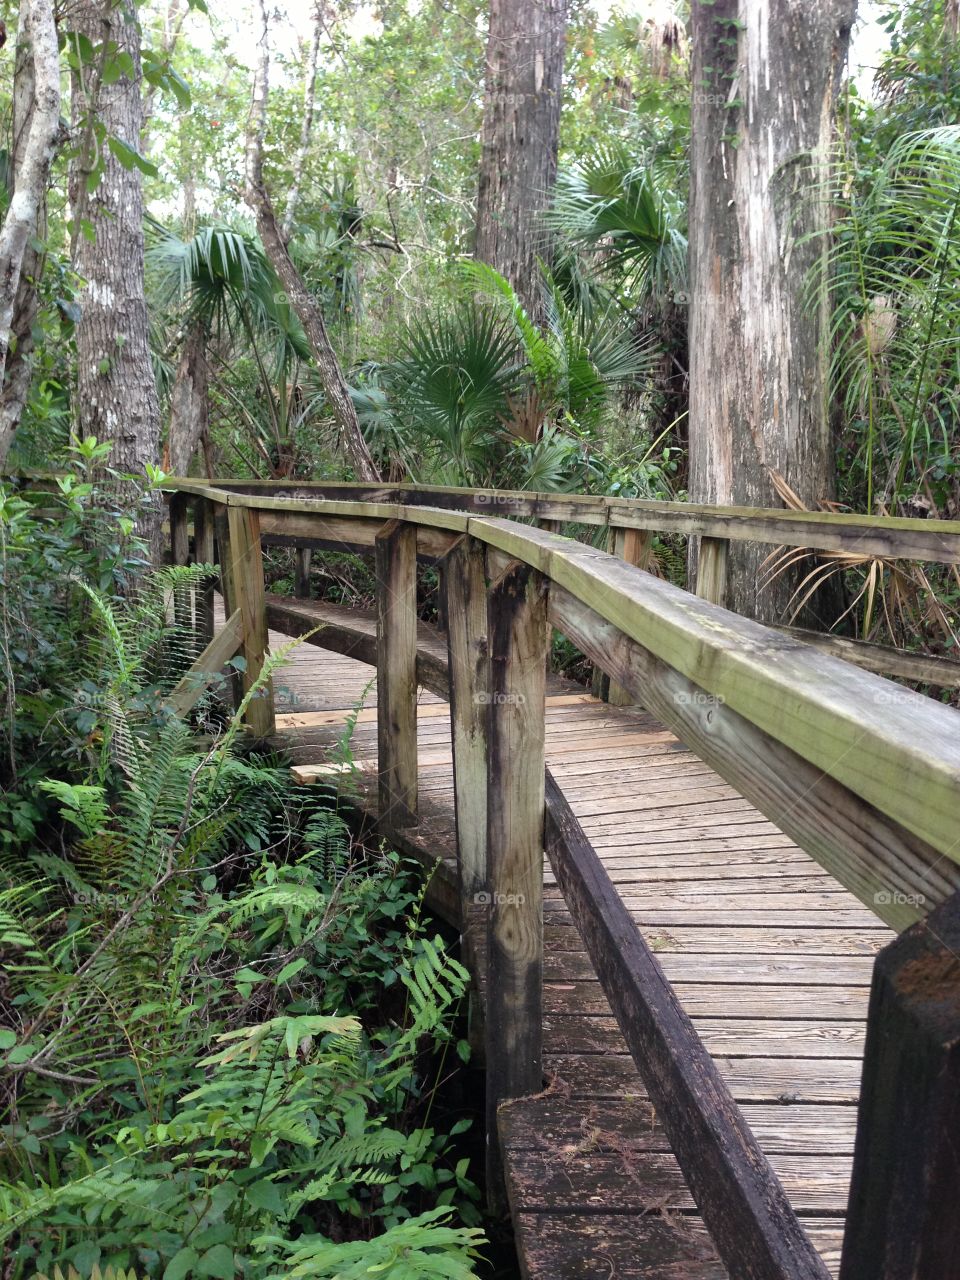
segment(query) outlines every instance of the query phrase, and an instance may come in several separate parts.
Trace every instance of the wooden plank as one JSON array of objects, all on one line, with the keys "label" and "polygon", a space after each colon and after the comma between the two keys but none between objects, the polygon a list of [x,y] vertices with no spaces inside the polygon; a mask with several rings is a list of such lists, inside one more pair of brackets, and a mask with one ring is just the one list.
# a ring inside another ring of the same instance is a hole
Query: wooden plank
[{"label": "wooden plank", "polygon": [[[861,1065],[858,1061],[841,1059],[718,1058],[716,1065],[722,1079],[737,1102],[826,1103],[856,1104],[859,1096]],[[607,1098],[645,1097],[646,1093],[631,1055],[608,1052],[596,1054],[544,1054],[544,1065],[554,1087],[572,1097]]]},{"label": "wooden plank", "polygon": [[594,550],[507,520],[472,520],[469,531],[500,551],[532,565],[607,625],[713,698],[902,826],[938,852],[960,860],[955,834],[957,789],[960,785],[960,712],[900,688],[709,603]]},{"label": "wooden plank", "polygon": [[478,916],[486,923],[486,913],[476,897],[487,887],[487,728],[490,679],[487,648],[487,591],[483,545],[471,539],[461,539],[443,560],[446,600],[448,659],[450,678],[450,716],[458,859],[461,890],[462,930],[467,936]]},{"label": "wooden plank", "polygon": [[[229,508],[221,525],[221,553],[223,557],[224,595],[228,612],[240,611],[242,625],[240,652],[245,665],[239,676],[240,690],[245,697],[260,679],[267,650],[267,626],[264,595],[263,569],[257,512],[249,509]],[[256,737],[267,737],[274,733],[272,682],[268,682],[253,695],[247,706],[245,720]]]},{"label": "wooden plank", "polygon": [[729,539],[704,536],[699,540],[696,574],[696,595],[720,606],[724,605],[726,597]]},{"label": "wooden plank", "polygon": [[[960,563],[960,533],[956,521],[768,509],[580,495],[561,495],[518,491],[396,484],[274,482],[227,479],[210,483],[178,477],[167,481],[164,487],[260,505],[272,503],[279,508],[311,501],[339,501],[345,505],[420,505],[446,513],[467,512],[479,515],[532,516],[547,520],[697,536],[705,536],[826,550],[847,550],[859,555],[949,563]],[[266,495],[282,489],[289,497],[278,502]],[[386,518],[399,517],[395,509]]]},{"label": "wooden plank", "polygon": [[539,1092],[542,1086],[542,882],[543,866],[545,661],[548,640],[546,587],[540,576],[524,566],[516,566],[490,585],[487,601],[488,670],[487,713],[487,905],[486,1098],[488,1194],[495,1205],[503,1194],[496,1112],[503,1101]]},{"label": "wooden plank", "polygon": [[311,593],[310,586],[310,579],[312,556],[312,551],[309,547],[296,547],[295,556],[295,578],[294,595],[299,598],[309,598]]},{"label": "wooden plank", "polygon": [[[626,563],[645,570],[648,566],[653,544],[653,533],[649,530],[619,528],[613,531],[613,554]],[[608,688],[608,700],[611,705],[624,706],[633,704],[635,700],[632,694],[616,681],[611,679]]]},{"label": "wooden plank", "polygon": [[[804,1058],[838,1058],[862,1061],[865,1029],[862,1006],[860,1021],[811,1017],[738,1017],[736,1008],[728,1007],[721,1017],[699,1014],[683,1006],[704,1046],[713,1056],[725,1056],[797,1059]],[[573,1012],[547,1015],[544,1020],[544,1039],[550,1052],[575,1053],[600,1052],[619,1041],[615,1016]]]},{"label": "wooden plank", "polygon": [[212,682],[220,673],[227,662],[237,654],[242,640],[242,618],[239,608],[226,621],[222,629],[206,647],[168,696],[167,703],[175,714],[182,717],[196,704]]},{"label": "wooden plank", "polygon": [[960,1216],[955,1212],[960,1190],[960,896],[955,896],[884,949],[877,959],[871,996],[849,1216],[841,1269],[841,1280],[943,1280],[960,1274]]},{"label": "wooden plank", "polygon": [[379,818],[386,831],[417,825],[418,766],[417,761],[417,692],[416,529],[411,525],[390,520],[377,535],[375,544],[377,591],[377,693],[379,785]]},{"label": "wooden plank", "polygon": [[[604,660],[625,686],[642,690],[646,704],[744,796],[893,928],[904,928],[960,887],[960,866],[887,815],[904,797],[904,777],[934,801],[927,784],[934,772],[945,781],[955,750],[945,739],[929,744],[930,773],[921,781],[919,763],[912,771],[902,749],[924,729],[922,723],[899,728],[901,738],[887,749],[905,773],[890,785],[896,795],[886,797],[882,812],[858,795],[868,790],[850,770],[846,784],[783,743],[796,716],[797,698],[790,699],[791,716],[780,714],[779,740],[738,713],[721,695],[711,695],[639,645],[633,643],[560,587],[551,592],[552,619],[589,655]],[[867,734],[861,744],[853,737],[846,753],[867,752]],[[946,833],[939,819],[930,825],[938,840],[945,843]],[[950,802],[955,830],[956,794]],[[937,781],[938,804],[947,805],[946,794],[940,795]]]},{"label": "wooden plank", "polygon": [[911,652],[847,637],[824,634],[797,627],[783,626],[776,629],[814,647],[877,674],[932,685],[939,688],[960,688],[960,662],[946,657]]},{"label": "wooden plank", "polygon": [[[189,494],[181,493],[171,494],[169,502],[169,519],[171,550],[171,565],[176,566],[186,566],[189,562],[189,529],[188,522],[190,502]],[[182,587],[174,590],[174,618],[176,625],[184,630],[189,630],[191,625],[190,602],[187,593]]]},{"label": "wooden plank", "polygon": [[738,1274],[751,1280],[824,1277],[828,1274],[799,1225],[789,1199],[746,1124],[712,1060],[675,997],[663,971],[628,914],[558,787],[548,776],[546,787],[546,832],[549,857],[627,1043],[722,1260]]},{"label": "wooden plank", "polygon": [[[214,512],[211,503],[205,499],[198,498],[194,507],[194,557],[197,564],[216,565]],[[214,639],[214,610],[215,576],[212,574],[198,590],[195,606],[197,632],[206,646]]]},{"label": "wooden plank", "polygon": [[[548,1093],[504,1109],[501,1125],[503,1148],[554,1153],[582,1149],[603,1152],[623,1151],[627,1156],[644,1151],[669,1151],[669,1141],[651,1102],[640,1099],[571,1099]],[[838,1104],[745,1104],[742,1109],[745,1119],[767,1154],[813,1155],[840,1155],[852,1157],[856,1130],[856,1109]]]}]

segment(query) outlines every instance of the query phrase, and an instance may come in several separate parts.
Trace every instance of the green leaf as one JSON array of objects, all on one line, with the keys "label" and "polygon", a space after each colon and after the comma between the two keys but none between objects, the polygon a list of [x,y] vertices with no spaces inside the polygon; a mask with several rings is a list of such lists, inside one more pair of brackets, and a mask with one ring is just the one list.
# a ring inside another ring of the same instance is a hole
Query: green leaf
[{"label": "green leaf", "polygon": [[107,140],[107,144],[111,152],[125,170],[136,168],[146,175],[153,177],[158,176],[159,171],[155,165],[140,154],[136,149],[114,135],[110,135]]},{"label": "green leaf", "polygon": [[[162,1280],[183,1280],[195,1267],[199,1260],[199,1256],[193,1248],[186,1246],[178,1250],[169,1261],[164,1271]],[[203,1274],[212,1274],[208,1272]]]},{"label": "green leaf", "polygon": [[303,969],[307,965],[307,960],[304,956],[286,965],[275,978],[275,985],[281,985]]},{"label": "green leaf", "polygon": [[221,1280],[234,1280],[236,1271],[233,1250],[224,1244],[218,1244],[205,1252],[196,1265],[197,1275],[217,1277]]},{"label": "green leaf", "polygon": [[5,1050],[9,1049],[16,1044],[17,1036],[13,1031],[5,1028],[0,1028],[0,1050]]}]

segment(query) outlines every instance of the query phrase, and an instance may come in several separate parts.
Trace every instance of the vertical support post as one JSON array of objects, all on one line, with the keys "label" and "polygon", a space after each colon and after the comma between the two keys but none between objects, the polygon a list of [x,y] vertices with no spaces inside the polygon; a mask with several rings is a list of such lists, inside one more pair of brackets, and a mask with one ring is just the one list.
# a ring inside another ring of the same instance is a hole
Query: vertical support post
[{"label": "vertical support post", "polygon": [[489,699],[489,679],[487,641],[487,601],[484,545],[472,538],[462,538],[450,549],[443,561],[447,622],[451,727],[462,934],[471,953],[479,925],[486,926],[487,915],[482,898],[487,884],[487,723]]},{"label": "vertical support post", "polygon": [[[186,566],[189,562],[189,532],[188,521],[190,496],[182,492],[175,492],[169,498],[169,518],[171,549],[171,565],[176,566]],[[174,590],[174,621],[177,627],[185,631],[191,628],[190,603],[188,594],[182,587]]]},{"label": "vertical support post", "polygon": [[955,1211],[960,1198],[960,893],[955,895],[888,945],[876,956],[871,993],[851,1187],[840,1274],[842,1280],[940,1280],[960,1274],[960,1215]]},{"label": "vertical support post", "polygon": [[[197,500],[194,511],[194,555],[196,563],[213,565],[215,561],[214,517],[212,505],[208,499],[202,498]],[[206,647],[214,636],[214,580],[211,574],[199,590],[195,603],[196,626],[201,647]]]},{"label": "vertical support post", "polygon": [[715,604],[723,605],[726,599],[727,567],[729,540],[705,536],[700,539],[696,578],[696,595]]},{"label": "vertical support post", "polygon": [[310,597],[310,576],[312,557],[312,550],[307,547],[297,547],[295,554],[296,561],[295,566],[295,582],[294,593],[296,597],[305,599]]},{"label": "vertical support post", "polygon": [[[613,529],[614,538],[613,554],[627,563],[645,570],[649,563],[653,540],[653,531],[633,528],[618,528]],[[612,705],[619,706],[635,705],[635,698],[617,682],[611,679],[609,685],[607,701]]]},{"label": "vertical support post", "polygon": [[545,684],[545,657],[548,639],[547,592],[545,579],[528,566],[513,564],[489,589],[487,627],[490,677],[487,734],[487,883],[486,1062],[487,1066],[486,1143],[489,1196],[494,1205],[502,1202],[502,1168],[497,1129],[497,1109],[503,1101],[539,1092],[542,1087],[542,1021]]},{"label": "vertical support post", "polygon": [[[239,688],[243,696],[250,690],[261,674],[268,647],[268,638],[259,519],[257,511],[251,508],[227,507],[225,518],[218,520],[218,532],[221,548],[223,588],[227,616],[238,609],[241,613],[242,633],[240,655],[246,666],[240,675]],[[268,683],[249,703],[246,714],[246,722],[256,737],[267,737],[275,732],[272,681]]]},{"label": "vertical support post", "polygon": [[377,588],[377,674],[379,819],[386,831],[416,825],[418,796],[416,647],[417,641],[416,579],[417,528],[413,524],[390,520],[374,538]]}]

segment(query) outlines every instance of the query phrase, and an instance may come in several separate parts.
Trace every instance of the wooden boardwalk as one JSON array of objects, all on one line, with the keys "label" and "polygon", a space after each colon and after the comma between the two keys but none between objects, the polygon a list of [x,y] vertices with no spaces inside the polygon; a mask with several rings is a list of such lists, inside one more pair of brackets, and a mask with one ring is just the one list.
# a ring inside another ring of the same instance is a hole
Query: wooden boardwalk
[{"label": "wooden boardwalk", "polygon": [[[850,1177],[868,995],[874,956],[893,932],[643,710],[605,705],[571,684],[551,680],[546,695],[546,755],[549,768],[664,970],[831,1272],[837,1272]],[[545,869],[544,1065],[549,1085],[542,1095],[502,1107],[500,1132],[508,1189],[523,1273],[532,1280],[719,1280],[727,1274],[714,1251],[548,865]],[[277,730],[301,780],[330,779],[329,752],[354,708],[363,700],[351,744],[363,805],[376,812],[377,729],[372,666],[342,654],[303,644],[275,681]],[[449,718],[445,702],[423,690],[418,721],[420,820],[406,846],[427,859],[442,858],[434,897],[440,909],[456,914],[454,813]],[[281,610],[285,635],[270,631],[272,651],[315,621],[327,621],[341,638],[354,631],[366,658],[376,630],[374,616],[309,602],[268,599],[272,624]],[[420,662],[444,665],[445,641],[421,627]]]}]

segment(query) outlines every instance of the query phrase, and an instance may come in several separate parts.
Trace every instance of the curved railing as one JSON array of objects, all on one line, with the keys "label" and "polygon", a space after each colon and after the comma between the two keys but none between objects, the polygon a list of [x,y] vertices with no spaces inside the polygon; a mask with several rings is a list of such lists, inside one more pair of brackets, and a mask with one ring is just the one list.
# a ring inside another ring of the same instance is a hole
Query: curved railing
[{"label": "curved railing", "polygon": [[[417,815],[417,683],[416,567],[418,555],[440,562],[446,603],[447,663],[432,658],[430,682],[450,700],[463,914],[481,891],[487,902],[487,1014],[491,1125],[498,1101],[541,1088],[542,860],[545,840],[562,890],[707,1225],[732,1274],[755,1277],[826,1276],[767,1162],[650,952],[544,766],[544,681],[551,626],[558,629],[883,920],[905,934],[881,955],[868,1032],[863,1095],[843,1278],[893,1274],[864,1268],[862,1260],[895,1230],[899,1249],[927,1251],[955,1229],[935,1214],[937,1198],[956,1194],[955,1135],[935,1121],[954,1107],[955,1056],[960,1030],[960,713],[666,583],[613,555],[516,520],[454,508],[454,503],[501,509],[476,492],[394,489],[330,486],[298,486],[288,497],[246,481],[229,488],[179,480],[170,484],[173,560],[187,561],[192,507],[195,559],[213,563],[217,538],[227,619],[188,681],[241,652],[246,687],[259,677],[266,651],[268,622],[260,542],[373,550],[376,559],[379,786],[380,817],[388,829],[411,827]],[[793,545],[868,548],[870,554],[960,560],[960,532],[955,524],[764,512],[509,494],[525,504],[513,514],[628,529],[673,527],[708,539],[744,537]],[[252,731],[268,735],[274,726],[269,698],[248,707]],[[877,1179],[890,1197],[905,1196],[912,1214],[891,1224]],[[893,1154],[898,1135],[913,1128],[929,1140]],[[905,964],[917,981],[896,982]],[[210,597],[199,610],[210,630]]]}]

